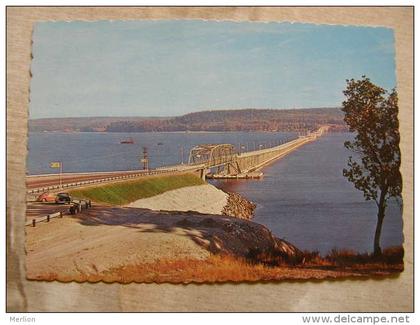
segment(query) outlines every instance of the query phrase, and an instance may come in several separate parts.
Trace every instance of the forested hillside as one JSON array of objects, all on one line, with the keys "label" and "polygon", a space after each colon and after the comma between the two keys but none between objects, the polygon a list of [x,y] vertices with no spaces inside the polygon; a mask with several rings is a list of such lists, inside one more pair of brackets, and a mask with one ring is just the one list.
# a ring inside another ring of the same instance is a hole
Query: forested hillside
[{"label": "forested hillside", "polygon": [[251,109],[229,110],[216,110],[191,113],[177,117],[160,118],[132,117],[116,117],[60,118],[29,120],[30,131],[70,131],[101,132],[153,132],[176,131],[301,131],[314,129],[324,124],[334,124],[339,128],[344,127],[343,114],[339,108],[313,108],[311,109]]}]

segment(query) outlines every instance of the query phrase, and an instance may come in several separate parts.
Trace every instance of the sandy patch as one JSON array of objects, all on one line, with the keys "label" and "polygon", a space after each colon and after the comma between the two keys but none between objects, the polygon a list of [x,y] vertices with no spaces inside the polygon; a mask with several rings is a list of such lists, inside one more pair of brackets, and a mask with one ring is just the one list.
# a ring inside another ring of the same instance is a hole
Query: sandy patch
[{"label": "sandy patch", "polygon": [[[56,218],[47,223],[41,223],[34,227],[26,227],[27,240],[26,245],[27,256],[26,263],[27,275],[28,279],[70,281],[143,282],[165,282],[271,280],[299,278],[300,279],[351,276],[365,276],[371,274],[385,275],[402,271],[403,267],[402,262],[398,264],[372,264],[337,267],[321,264],[301,263],[302,253],[291,244],[277,238],[265,227],[251,221],[224,216],[208,215],[189,212],[160,212],[146,209],[94,206],[86,212],[73,217]],[[267,267],[260,263],[265,262],[279,262],[278,266]],[[255,263],[247,263],[244,258],[252,259]],[[297,268],[290,267],[297,263]]]},{"label": "sandy patch", "polygon": [[154,210],[171,211],[193,211],[208,214],[221,214],[228,201],[228,194],[209,184],[205,184],[205,185],[191,186],[169,191],[152,197],[138,200],[126,206],[130,207],[143,208]]},{"label": "sandy patch", "polygon": [[[147,219],[134,224],[130,223],[115,224],[89,223],[77,218],[66,217],[52,220],[48,223],[41,223],[35,227],[26,227],[27,237],[26,247],[27,255],[27,276],[32,279],[43,278],[49,274],[57,274],[62,279],[74,279],[76,274],[95,274],[112,268],[134,263],[146,263],[155,262],[161,259],[177,259],[181,258],[206,259],[210,254],[207,250],[199,246],[192,240],[191,235],[182,229],[172,228],[165,229]],[[129,211],[135,216],[142,215],[141,211]],[[110,218],[118,220],[118,216],[110,212]]]},{"label": "sandy patch", "polygon": [[[145,264],[158,266],[160,262],[193,261],[206,261],[212,254],[236,256],[243,258],[249,256],[250,251],[256,247],[264,251],[277,251],[288,254],[290,249],[293,255],[295,249],[291,245],[276,239],[266,227],[253,222],[231,217],[191,212],[162,212],[146,209],[126,207],[93,206],[92,208],[76,216],[53,219],[49,222],[40,223],[33,227],[26,227],[27,276],[31,279],[38,279],[68,281],[75,280],[82,281],[93,278],[102,279],[110,270],[123,269],[127,266]],[[127,281],[116,274],[111,274],[108,280]],[[163,271],[156,268],[155,272],[161,273]]]}]

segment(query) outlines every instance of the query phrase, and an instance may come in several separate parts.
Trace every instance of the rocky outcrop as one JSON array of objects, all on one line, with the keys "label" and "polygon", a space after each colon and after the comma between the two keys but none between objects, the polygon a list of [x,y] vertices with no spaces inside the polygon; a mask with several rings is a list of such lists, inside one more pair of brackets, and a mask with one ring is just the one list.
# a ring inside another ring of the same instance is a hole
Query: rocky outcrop
[{"label": "rocky outcrop", "polygon": [[234,217],[241,219],[248,219],[246,220],[252,219],[253,215],[256,205],[240,195],[236,193],[228,192],[228,196],[227,203],[223,209],[221,214]]},{"label": "rocky outcrop", "polygon": [[[204,214],[191,211],[184,212],[166,211],[158,211],[136,208],[97,207],[90,209],[86,215],[80,217],[80,222],[84,225],[116,225],[133,229],[137,229],[142,233],[154,234],[164,240],[165,236],[176,235],[171,245],[173,251],[183,251],[182,247],[185,247],[184,239],[188,238],[200,247],[210,253],[231,256],[245,259],[250,262],[263,263],[267,265],[298,264],[304,259],[301,251],[289,242],[275,237],[267,227],[249,220],[220,215]],[[179,239],[179,244],[175,238]]]},{"label": "rocky outcrop", "polygon": [[192,239],[198,244],[206,248],[212,253],[229,255],[246,259],[251,262],[262,263],[270,265],[291,264],[296,264],[301,262],[303,258],[302,252],[293,245],[285,241],[274,236],[269,229],[262,225],[247,220],[243,220],[236,218],[216,216],[199,217],[191,215],[176,222],[174,226],[199,232],[201,236],[192,236]]}]

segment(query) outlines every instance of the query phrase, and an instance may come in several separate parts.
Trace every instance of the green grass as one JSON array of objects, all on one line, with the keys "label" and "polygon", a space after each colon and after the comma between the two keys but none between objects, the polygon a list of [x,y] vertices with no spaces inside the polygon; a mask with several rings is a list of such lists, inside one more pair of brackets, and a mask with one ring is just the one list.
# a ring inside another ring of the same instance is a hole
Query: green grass
[{"label": "green grass", "polygon": [[140,199],[157,195],[167,191],[189,186],[201,185],[206,183],[202,179],[192,174],[182,174],[180,175],[157,176],[123,182],[94,186],[83,189],[78,189],[69,191],[72,196],[80,198],[89,199],[95,202],[117,205],[124,205]]}]

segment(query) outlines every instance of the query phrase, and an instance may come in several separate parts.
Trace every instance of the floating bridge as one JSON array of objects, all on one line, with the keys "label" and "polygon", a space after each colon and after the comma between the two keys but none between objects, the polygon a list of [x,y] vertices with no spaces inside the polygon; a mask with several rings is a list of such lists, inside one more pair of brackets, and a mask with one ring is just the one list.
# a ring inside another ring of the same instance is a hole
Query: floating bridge
[{"label": "floating bridge", "polygon": [[277,146],[263,149],[245,152],[237,152],[235,148],[232,144],[202,144],[194,147],[190,152],[188,164],[161,167],[153,170],[139,170],[104,172],[74,173],[39,175],[27,176],[28,194],[34,194],[52,190],[58,190],[64,187],[69,188],[88,186],[99,183],[107,183],[125,180],[129,180],[152,175],[160,175],[175,174],[185,172],[190,172],[198,174],[203,178],[249,178],[260,177],[262,174],[259,170],[264,166],[282,157],[295,150],[306,143],[314,141],[330,128],[328,126],[323,126],[317,130],[307,135]]},{"label": "floating bridge", "polygon": [[188,165],[184,166],[184,170],[189,169],[199,170],[202,177],[219,178],[247,178],[258,177],[263,174],[257,171],[269,163],[282,157],[295,150],[306,143],[314,141],[328,130],[329,126],[324,126],[319,129],[305,136],[301,136],[296,139],[280,145],[268,148],[241,153],[237,152],[235,148],[232,144],[201,144],[192,148],[189,157]]}]

